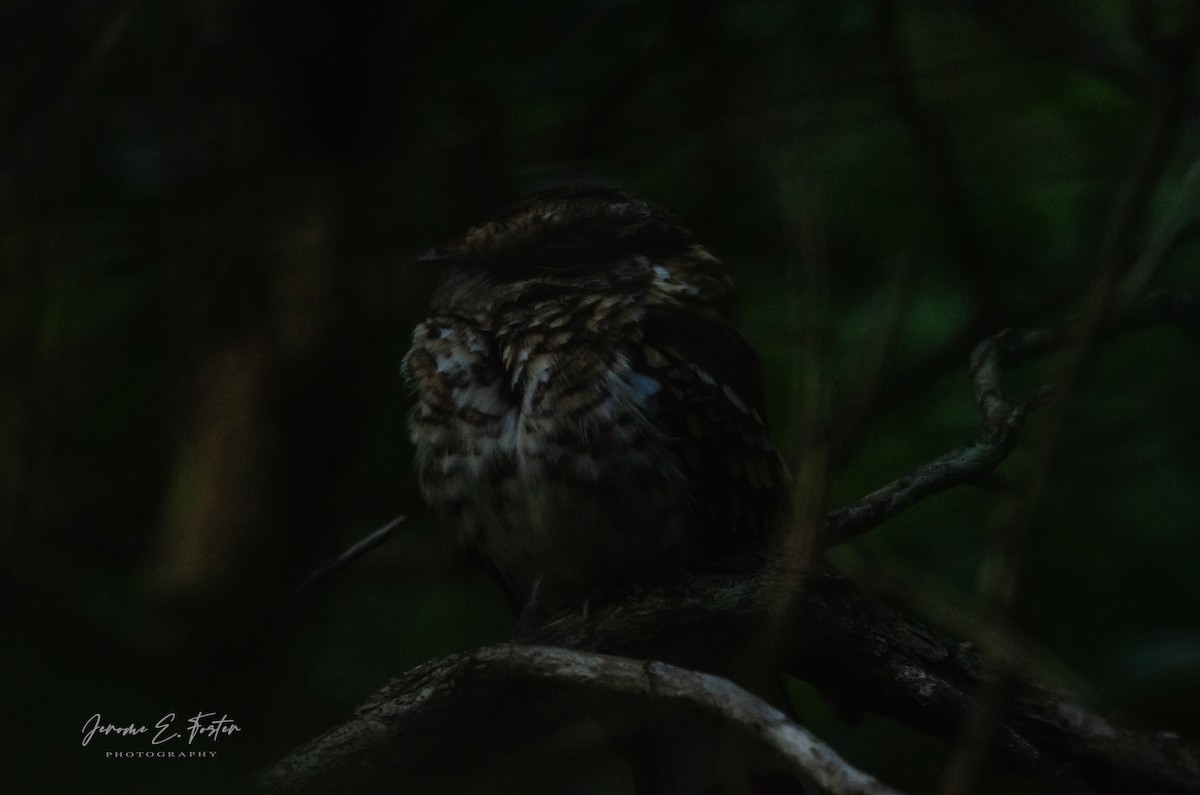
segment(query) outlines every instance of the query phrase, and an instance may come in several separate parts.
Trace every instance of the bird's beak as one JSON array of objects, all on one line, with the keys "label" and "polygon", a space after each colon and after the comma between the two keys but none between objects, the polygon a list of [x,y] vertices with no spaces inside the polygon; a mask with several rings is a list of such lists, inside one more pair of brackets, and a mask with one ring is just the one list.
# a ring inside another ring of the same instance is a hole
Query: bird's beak
[{"label": "bird's beak", "polygon": [[436,246],[425,251],[415,256],[412,260],[413,263],[422,264],[440,263],[446,261],[449,257],[448,252],[445,246]]},{"label": "bird's beak", "polygon": [[444,245],[429,249],[416,256],[412,263],[423,266],[429,265],[442,266],[452,265],[466,261],[467,256],[460,246],[453,245]]}]

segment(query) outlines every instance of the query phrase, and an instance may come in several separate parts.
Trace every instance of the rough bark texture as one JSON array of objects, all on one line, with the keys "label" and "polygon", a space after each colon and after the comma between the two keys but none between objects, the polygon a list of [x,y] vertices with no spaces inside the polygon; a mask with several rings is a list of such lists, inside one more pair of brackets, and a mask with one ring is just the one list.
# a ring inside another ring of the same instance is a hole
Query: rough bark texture
[{"label": "rough bark texture", "polygon": [[[653,697],[652,690],[623,689],[599,682],[590,687],[569,686],[563,678],[512,663],[511,644],[428,662],[392,682],[359,710],[354,718],[294,752],[266,773],[264,784],[274,791],[319,792],[351,785],[361,791],[395,783],[398,776],[413,785],[443,782],[448,748],[463,765],[501,756],[598,705],[597,693],[610,708],[619,709]],[[850,582],[837,576],[809,577],[790,643],[784,650],[784,668],[844,700],[940,737],[953,740],[973,709],[972,694],[985,677],[971,646],[951,641],[861,594]],[[1120,729],[1066,699],[1035,685],[1014,685],[998,738],[997,751],[1010,765],[1067,793],[1200,793],[1200,759],[1170,734],[1151,735]],[[762,606],[779,580],[764,574],[737,578],[709,577],[643,591],[555,619],[528,638],[533,643],[640,659],[662,659],[695,666],[699,637],[709,647],[735,642],[766,616]],[[827,790],[865,793],[871,789]]]}]

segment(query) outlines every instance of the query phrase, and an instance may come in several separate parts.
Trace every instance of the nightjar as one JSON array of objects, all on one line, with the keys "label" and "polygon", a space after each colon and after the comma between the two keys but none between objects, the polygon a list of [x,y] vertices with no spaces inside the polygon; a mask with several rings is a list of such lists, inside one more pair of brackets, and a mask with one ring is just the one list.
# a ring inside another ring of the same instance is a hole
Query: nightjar
[{"label": "nightjar", "polygon": [[734,324],[733,284],[721,263],[663,208],[612,190],[573,185],[540,193],[419,258],[442,272],[428,317],[416,327],[403,367],[419,398],[409,420],[423,496],[456,530],[458,540],[498,576],[515,608],[566,606],[605,585],[652,580],[715,565],[752,549],[763,540],[786,474],[764,424],[758,357]]}]

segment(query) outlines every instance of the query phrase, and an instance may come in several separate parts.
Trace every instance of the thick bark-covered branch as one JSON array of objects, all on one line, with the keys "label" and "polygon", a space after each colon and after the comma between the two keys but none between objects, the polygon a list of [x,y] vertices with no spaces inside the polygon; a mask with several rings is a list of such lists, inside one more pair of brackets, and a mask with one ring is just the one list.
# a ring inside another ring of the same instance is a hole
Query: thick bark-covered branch
[{"label": "thick bark-covered branch", "polygon": [[[596,706],[582,690],[554,689],[555,676],[537,677],[513,667],[503,645],[486,652],[444,658],[413,670],[382,691],[349,722],[314,741],[273,767],[266,780],[274,790],[320,791],[335,782],[376,780],[369,777],[402,772],[408,781],[428,775],[437,747],[467,754],[473,742],[496,754],[558,726],[571,715]],[[948,639],[865,596],[843,577],[811,576],[782,663],[789,672],[849,702],[948,740],[954,738],[970,715],[973,692],[984,679],[972,648]],[[1170,734],[1147,735],[1118,728],[1063,697],[1031,684],[1015,685],[998,734],[998,753],[1013,767],[1068,793],[1200,793],[1200,759]],[[647,590],[553,620],[532,635],[533,643],[699,667],[712,650],[742,643],[749,628],[762,620],[774,579],[764,574],[740,577],[708,577]]]},{"label": "thick bark-covered branch", "polygon": [[[945,739],[954,739],[973,707],[972,694],[985,678],[976,654],[971,646],[949,639],[866,596],[844,577],[809,577],[805,597],[782,663],[789,672],[859,706]],[[1035,685],[1016,685],[1000,736],[999,752],[1014,767],[1056,785],[1062,792],[1200,792],[1200,759],[1168,735],[1147,736],[1117,728],[1070,701]],[[740,631],[762,619],[762,610],[775,583],[766,574],[748,578],[698,581],[679,588],[667,588],[593,612],[588,621],[574,615],[557,620],[535,636],[537,642],[651,657],[686,648],[688,638],[707,638],[710,643],[736,642]]]},{"label": "thick bark-covered branch", "polygon": [[[503,714],[510,709],[528,710],[531,699],[553,699],[559,711],[566,704],[596,708],[607,698],[655,703],[673,702],[717,717],[766,749],[798,779],[832,795],[896,795],[895,791],[849,765],[829,748],[769,704],[723,678],[670,665],[555,647],[501,644],[427,663],[394,681],[360,710],[356,719],[305,746],[274,767],[266,778],[271,789],[300,792],[352,789],[357,792],[379,778],[381,769],[394,770],[411,783],[411,771],[396,763],[412,753],[407,742],[417,733],[428,734],[432,723],[444,723],[447,714],[479,725],[482,716]],[[445,737],[445,748],[462,749],[451,737]],[[493,741],[501,746],[512,740],[498,734]],[[430,739],[422,736],[416,747],[424,748]]]}]

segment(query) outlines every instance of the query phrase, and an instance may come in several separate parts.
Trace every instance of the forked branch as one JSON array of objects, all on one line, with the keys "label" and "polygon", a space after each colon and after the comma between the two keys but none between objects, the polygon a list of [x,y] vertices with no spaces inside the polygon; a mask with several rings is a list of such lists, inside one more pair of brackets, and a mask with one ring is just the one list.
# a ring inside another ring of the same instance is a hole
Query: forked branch
[{"label": "forked branch", "polygon": [[[1070,323],[1025,330],[1005,330],[981,342],[971,354],[970,364],[975,400],[982,419],[972,440],[852,503],[826,513],[820,534],[825,545],[835,545],[862,535],[922,499],[961,484],[976,482],[991,472],[1009,455],[1028,413],[1051,394],[1052,386],[1044,387],[1014,404],[1003,392],[1002,371],[1063,347],[1067,339]],[[1116,313],[1101,329],[1108,335],[1164,323],[1178,324],[1194,337],[1200,324],[1197,302],[1193,294],[1160,292]]]}]

